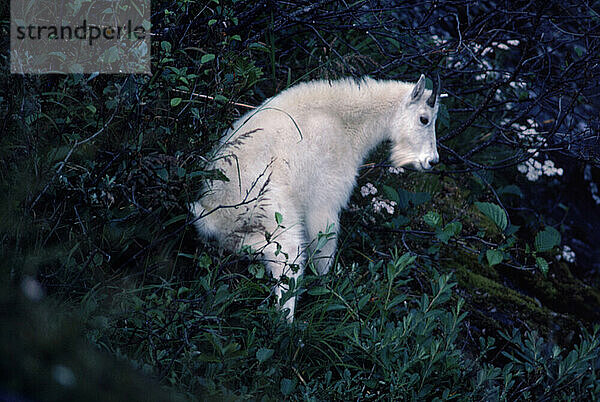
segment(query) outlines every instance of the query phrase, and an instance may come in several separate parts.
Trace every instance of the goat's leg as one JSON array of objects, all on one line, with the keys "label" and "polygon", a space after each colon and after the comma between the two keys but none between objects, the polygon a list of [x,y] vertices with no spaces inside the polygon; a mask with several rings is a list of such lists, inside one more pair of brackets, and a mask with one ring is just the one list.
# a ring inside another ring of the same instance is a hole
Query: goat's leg
[{"label": "goat's leg", "polygon": [[337,232],[339,229],[339,213],[330,211],[326,212],[314,207],[306,217],[306,224],[307,234],[309,242],[309,256],[315,264],[317,271],[320,275],[327,274],[334,259],[337,246]]},{"label": "goat's leg", "polygon": [[[305,261],[305,253],[302,247],[305,241],[303,231],[300,226],[287,228],[278,228],[273,235],[270,242],[266,244],[264,234],[254,234],[249,238],[246,239],[246,243],[262,254],[261,259],[265,264],[267,269],[278,282],[273,289],[282,310],[289,310],[286,317],[289,322],[293,322],[296,302],[296,296],[291,297],[281,305],[283,293],[289,290],[289,285],[283,281],[284,276],[290,279],[293,278],[296,283],[301,275],[303,274]],[[262,243],[262,247],[252,244],[252,240],[257,240],[258,245]]]}]

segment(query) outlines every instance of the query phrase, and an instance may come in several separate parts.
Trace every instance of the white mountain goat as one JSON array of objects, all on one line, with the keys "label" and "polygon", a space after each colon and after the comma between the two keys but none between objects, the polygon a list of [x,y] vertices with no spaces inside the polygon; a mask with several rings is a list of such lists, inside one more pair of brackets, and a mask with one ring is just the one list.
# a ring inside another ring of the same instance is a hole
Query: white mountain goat
[{"label": "white mountain goat", "polygon": [[[274,289],[279,301],[288,287],[281,276],[297,279],[303,272],[307,258],[312,255],[319,274],[327,274],[335,252],[338,240],[334,236],[317,250],[317,240],[320,232],[337,232],[340,212],[348,202],[361,164],[369,151],[385,140],[391,140],[391,160],[396,167],[411,166],[419,170],[429,170],[439,159],[436,144],[435,125],[438,108],[439,80],[433,91],[425,90],[425,78],[422,74],[416,84],[396,81],[378,81],[368,78],[357,82],[347,79],[332,82],[316,81],[298,84],[267,100],[261,106],[238,119],[226,134],[222,144],[215,152],[215,159],[211,167],[222,171],[230,181],[216,180],[209,182],[201,199],[190,206],[197,228],[202,235],[216,238],[222,247],[235,251],[246,245],[259,254],[267,269],[279,283]],[[281,307],[289,310],[287,319],[293,321],[296,298],[291,296]]]}]

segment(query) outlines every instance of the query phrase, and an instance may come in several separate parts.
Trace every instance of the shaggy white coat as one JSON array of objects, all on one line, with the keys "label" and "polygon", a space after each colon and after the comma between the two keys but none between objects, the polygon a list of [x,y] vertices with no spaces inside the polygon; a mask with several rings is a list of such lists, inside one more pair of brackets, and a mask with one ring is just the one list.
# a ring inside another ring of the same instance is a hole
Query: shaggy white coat
[{"label": "shaggy white coat", "polygon": [[[296,279],[302,274],[308,256],[314,257],[318,273],[327,273],[337,246],[335,235],[320,250],[316,250],[318,232],[337,231],[340,211],[346,206],[356,182],[359,167],[368,153],[382,141],[391,140],[391,161],[397,167],[411,165],[418,169],[429,169],[438,159],[435,135],[435,123],[439,102],[433,108],[425,103],[431,92],[424,88],[424,76],[416,84],[394,81],[378,81],[368,78],[358,82],[348,79],[333,82],[316,81],[299,84],[284,91],[238,119],[224,137],[222,145],[216,149],[211,169],[220,169],[230,181],[212,181],[207,185],[205,195],[191,206],[197,228],[203,236],[216,238],[221,246],[233,251],[248,245],[260,255],[268,270],[277,280],[285,276]],[[294,319],[295,297],[291,297],[281,307],[289,309],[288,320]],[[282,280],[274,290],[279,299],[288,287]],[[281,226],[276,223],[276,212],[282,215]]]}]

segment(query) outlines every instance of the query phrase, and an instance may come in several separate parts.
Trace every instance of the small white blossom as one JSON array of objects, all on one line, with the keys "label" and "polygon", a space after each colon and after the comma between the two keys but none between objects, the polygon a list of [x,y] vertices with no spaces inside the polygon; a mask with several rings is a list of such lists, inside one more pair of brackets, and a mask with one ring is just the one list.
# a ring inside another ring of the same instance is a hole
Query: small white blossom
[{"label": "small white blossom", "polygon": [[506,43],[511,46],[518,46],[520,43],[520,41],[518,40],[507,40]]},{"label": "small white blossom", "polygon": [[584,169],[584,180],[589,181],[593,180],[592,179],[591,165],[587,164],[586,165]]},{"label": "small white blossom", "polygon": [[76,385],[76,377],[71,368],[60,364],[52,366],[52,375],[55,381],[61,385],[65,387],[72,387]]},{"label": "small white blossom", "polygon": [[[517,166],[517,170],[521,173],[526,175],[527,179],[531,181],[535,181],[539,179],[542,175],[549,176],[553,176],[557,175],[560,176],[564,173],[562,168],[556,168],[553,161],[549,160],[545,160],[543,164],[537,160],[533,158],[530,158],[524,163]],[[533,156],[537,156],[536,152]]]},{"label": "small white blossom", "polygon": [[382,212],[380,211],[385,210],[388,214],[392,215],[394,212],[394,206],[396,206],[396,202],[388,200],[384,200],[379,198],[373,198],[372,201],[373,210],[377,213]]},{"label": "small white blossom", "polygon": [[542,168],[544,175],[550,176],[559,175],[559,176],[563,174],[563,169],[561,168],[557,168],[554,166],[554,162],[550,160],[546,160],[543,165]]},{"label": "small white blossom", "polygon": [[502,50],[506,50],[510,48],[506,45],[507,44],[496,42],[492,42],[492,46],[494,46]]},{"label": "small white blossom", "polygon": [[398,168],[391,166],[393,167],[389,167],[389,172],[393,174],[399,174],[405,171],[404,170],[403,168]]},{"label": "small white blossom", "polygon": [[437,35],[432,35],[431,38],[434,44],[437,45],[443,45],[443,44],[447,43],[447,41],[441,38]]},{"label": "small white blossom", "polygon": [[526,176],[528,180],[533,181],[537,181],[540,175],[536,170],[529,170]]},{"label": "small white blossom", "polygon": [[373,195],[377,193],[377,190],[373,184],[369,183],[368,183],[364,186],[362,186],[360,191],[362,196],[365,197],[372,194]]},{"label": "small white blossom", "polygon": [[520,81],[511,81],[509,84],[510,87],[514,89],[526,89],[526,87],[527,87],[525,83]]},{"label": "small white blossom", "polygon": [[600,205],[600,196],[598,195],[599,191],[598,192],[598,187],[595,182],[591,182],[590,185],[590,189],[592,196],[592,197],[596,204]]},{"label": "small white blossom", "polygon": [[21,289],[27,298],[34,301],[38,301],[42,299],[44,295],[44,291],[40,283],[34,278],[30,276],[25,276],[21,283]]},{"label": "small white blossom", "polygon": [[557,255],[556,258],[558,260],[564,259],[566,262],[570,263],[574,263],[576,258],[575,252],[567,245],[564,245],[561,254]]},{"label": "small white blossom", "polygon": [[584,180],[588,181],[589,185],[590,191],[592,198],[597,205],[600,205],[600,196],[598,187],[596,183],[592,181],[593,179],[592,174],[591,165],[586,165],[584,169]]},{"label": "small white blossom", "polygon": [[547,159],[543,161],[537,160],[540,156],[539,148],[548,147],[542,136],[537,131],[538,124],[531,118],[526,120],[526,125],[514,123],[511,127],[515,130],[519,139],[525,144],[531,146],[526,150],[529,155],[529,159],[523,163],[517,166],[517,170],[526,176],[529,181],[536,181],[542,176],[561,176],[564,169],[556,167],[554,161]]}]

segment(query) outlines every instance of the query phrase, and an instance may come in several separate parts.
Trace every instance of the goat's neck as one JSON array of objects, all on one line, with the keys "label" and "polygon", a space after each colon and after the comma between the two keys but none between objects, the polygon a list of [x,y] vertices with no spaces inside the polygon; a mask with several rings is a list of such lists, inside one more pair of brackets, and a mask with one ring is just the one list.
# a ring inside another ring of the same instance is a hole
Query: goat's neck
[{"label": "goat's neck", "polygon": [[337,105],[334,109],[344,123],[350,141],[360,162],[364,159],[371,150],[384,141],[390,139],[390,125],[400,106],[406,89],[403,84],[391,82],[372,82],[358,90],[348,94],[340,94]]}]

